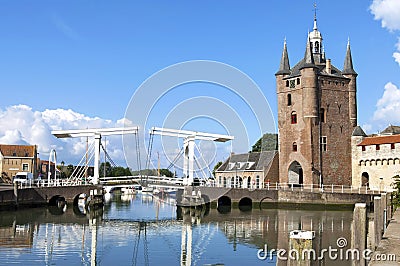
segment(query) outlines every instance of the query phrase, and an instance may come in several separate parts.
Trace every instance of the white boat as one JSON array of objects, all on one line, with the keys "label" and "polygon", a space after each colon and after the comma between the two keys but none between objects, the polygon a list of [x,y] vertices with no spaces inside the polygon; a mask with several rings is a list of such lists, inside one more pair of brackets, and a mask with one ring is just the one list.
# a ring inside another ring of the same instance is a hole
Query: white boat
[{"label": "white boat", "polygon": [[133,187],[122,187],[121,190],[122,194],[127,195],[135,195],[137,193],[135,188]]},{"label": "white boat", "polygon": [[152,194],[154,189],[153,187],[142,187],[142,193],[148,193]]},{"label": "white boat", "polygon": [[293,239],[314,239],[315,237],[315,231],[299,230],[292,230],[290,233],[290,238]]}]

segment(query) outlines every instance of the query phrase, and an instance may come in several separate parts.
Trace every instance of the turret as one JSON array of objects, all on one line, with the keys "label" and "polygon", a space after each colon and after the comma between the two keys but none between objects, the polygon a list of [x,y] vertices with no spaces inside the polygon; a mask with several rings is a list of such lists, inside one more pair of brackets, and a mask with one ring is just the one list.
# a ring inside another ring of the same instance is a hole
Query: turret
[{"label": "turret", "polygon": [[302,78],[303,97],[303,118],[318,118],[319,109],[318,106],[318,98],[317,75],[317,68],[314,62],[314,58],[311,49],[311,43],[308,37],[305,54],[302,65],[300,69],[301,74]]},{"label": "turret", "polygon": [[352,126],[355,127],[357,126],[357,111],[356,90],[356,78],[358,74],[357,74],[353,68],[352,58],[350,46],[350,41],[348,41],[346,55],[344,63],[344,67],[342,73],[344,76],[350,79],[350,82],[348,86],[349,94],[349,114]]}]

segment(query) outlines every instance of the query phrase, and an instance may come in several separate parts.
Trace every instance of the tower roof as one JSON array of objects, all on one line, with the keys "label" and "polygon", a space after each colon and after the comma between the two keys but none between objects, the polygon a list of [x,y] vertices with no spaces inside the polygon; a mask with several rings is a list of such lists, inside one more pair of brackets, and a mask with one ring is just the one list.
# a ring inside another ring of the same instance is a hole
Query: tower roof
[{"label": "tower roof", "polygon": [[281,59],[280,66],[278,71],[276,74],[276,75],[285,74],[290,74],[290,67],[288,55],[287,49],[286,38],[284,41],[284,46]]},{"label": "tower roof", "polygon": [[360,126],[356,126],[353,131],[352,136],[358,136],[367,137],[367,135]]},{"label": "tower roof", "polygon": [[305,68],[311,67],[315,67],[313,54],[311,48],[311,44],[310,39],[309,37],[307,42],[306,49],[304,57],[302,67],[301,65],[300,69]]},{"label": "tower roof", "polygon": [[352,58],[351,53],[350,45],[350,41],[348,41],[346,55],[344,63],[344,67],[342,73],[343,74],[357,75],[357,74],[353,68]]}]

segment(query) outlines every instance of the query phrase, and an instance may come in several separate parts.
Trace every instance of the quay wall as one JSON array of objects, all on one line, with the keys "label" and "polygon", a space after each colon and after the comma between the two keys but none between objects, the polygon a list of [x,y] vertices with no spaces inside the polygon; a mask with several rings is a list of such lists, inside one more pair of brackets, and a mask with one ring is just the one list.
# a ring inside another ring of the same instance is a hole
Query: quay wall
[{"label": "quay wall", "polygon": [[14,209],[20,207],[26,207],[41,206],[49,204],[51,200],[55,198],[55,197],[64,198],[68,204],[73,203],[77,199],[80,194],[84,193],[89,196],[93,191],[97,191],[93,193],[101,193],[102,189],[101,186],[89,185],[83,185],[81,186],[75,186],[53,187],[35,187],[19,189],[13,188],[15,189],[4,190],[0,191],[0,210],[7,210]]},{"label": "quay wall", "polygon": [[201,195],[205,203],[211,203],[211,207],[217,207],[222,204],[224,200],[231,203],[233,206],[240,205],[241,201],[246,199],[248,203],[250,198],[252,205],[271,205],[277,207],[281,206],[300,205],[308,205],[312,206],[317,205],[348,206],[353,206],[357,203],[366,203],[369,207],[373,202],[374,195],[370,194],[346,193],[336,193],[315,191],[287,190],[250,189],[236,188],[199,187],[190,187],[183,190],[179,190],[177,196],[178,206],[183,194],[192,195]]}]

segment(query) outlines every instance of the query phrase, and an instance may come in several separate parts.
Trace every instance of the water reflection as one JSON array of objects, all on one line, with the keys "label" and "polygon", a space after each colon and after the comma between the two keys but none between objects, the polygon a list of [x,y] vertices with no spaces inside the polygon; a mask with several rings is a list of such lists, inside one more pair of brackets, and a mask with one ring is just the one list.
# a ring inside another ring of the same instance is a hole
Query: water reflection
[{"label": "water reflection", "polygon": [[[59,213],[51,209],[41,208],[1,213],[0,222],[0,264],[4,265],[10,262],[31,265],[111,265],[197,265],[288,265],[275,258],[260,261],[257,257],[257,250],[263,248],[267,244],[270,249],[289,249],[289,232],[298,229],[315,231],[314,249],[320,250],[331,245],[335,247],[337,238],[345,237],[350,243],[352,212],[282,210],[252,210],[244,212],[235,208],[222,214],[218,209],[200,208],[176,208],[174,198],[164,197],[160,198],[144,194],[122,196],[116,194],[111,196],[102,209],[97,211],[81,212],[78,207],[68,207],[65,212]],[[322,265],[348,265],[352,263],[323,260],[315,264]]]}]

